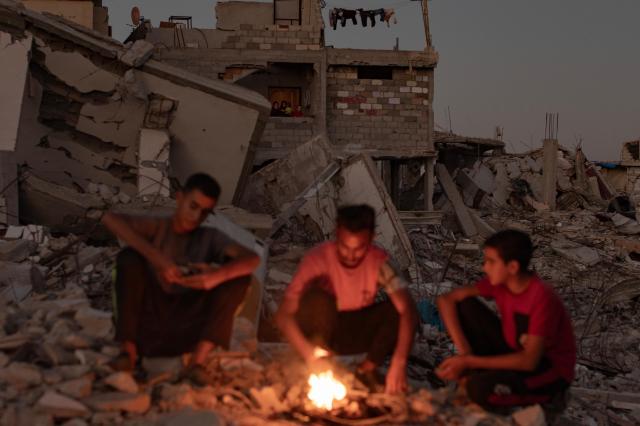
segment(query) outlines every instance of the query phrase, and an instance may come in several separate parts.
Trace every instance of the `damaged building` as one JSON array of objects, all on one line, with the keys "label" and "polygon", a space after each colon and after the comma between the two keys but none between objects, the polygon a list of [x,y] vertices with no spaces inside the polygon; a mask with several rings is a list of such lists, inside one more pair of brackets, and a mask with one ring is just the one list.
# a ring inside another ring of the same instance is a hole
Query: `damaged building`
[{"label": "damaged building", "polygon": [[432,203],[435,150],[433,136],[434,71],[439,57],[430,42],[426,4],[422,1],[425,18],[426,45],[423,51],[343,49],[325,46],[322,10],[324,3],[313,0],[283,1],[265,2],[217,1],[215,12],[217,20],[216,28],[192,28],[190,17],[172,18],[152,28],[149,22],[133,33],[130,39],[143,38],[155,46],[154,58],[211,79],[219,79],[256,91],[273,103],[285,103],[298,112],[289,116],[270,115],[258,143],[254,163],[257,168],[283,157],[313,137],[324,133],[336,155],[366,154],[373,158],[394,204],[401,207],[400,190],[409,184],[402,179],[408,168],[418,169],[420,178],[420,205],[406,207],[411,210],[433,211]]},{"label": "damaged building", "polygon": [[217,177],[223,188],[221,203],[228,204],[239,197],[241,188],[252,168],[257,145],[269,117],[270,104],[256,92],[222,81],[204,78],[150,58],[154,47],[142,40],[127,46],[82,26],[50,14],[37,13],[10,1],[1,1],[0,6],[0,58],[10,69],[3,70],[2,97],[3,130],[1,143],[3,196],[9,223],[17,223],[18,216],[24,222],[41,224],[69,230],[84,218],[87,209],[128,202],[136,196],[169,196],[173,182],[183,180],[195,170],[211,173]]}]

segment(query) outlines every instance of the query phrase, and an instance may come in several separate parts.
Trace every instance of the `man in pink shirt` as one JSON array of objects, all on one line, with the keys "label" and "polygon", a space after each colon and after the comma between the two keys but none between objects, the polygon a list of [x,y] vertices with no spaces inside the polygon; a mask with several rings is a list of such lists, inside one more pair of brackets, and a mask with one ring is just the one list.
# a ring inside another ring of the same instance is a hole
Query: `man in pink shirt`
[{"label": "man in pink shirt", "polygon": [[[368,386],[375,386],[376,369],[387,355],[393,354],[385,382],[385,390],[391,394],[406,391],[406,366],[414,335],[417,319],[415,305],[408,291],[406,282],[391,265],[388,254],[373,243],[375,227],[375,211],[368,205],[343,206],[338,210],[335,240],[322,243],[314,248],[303,258],[293,279],[289,286],[276,316],[276,322],[286,338],[303,358],[311,365],[322,364],[320,357],[324,350],[339,354],[367,353],[366,359],[359,366],[355,374]],[[376,295],[381,288],[388,294],[389,300],[376,303]]]},{"label": "man in pink shirt", "polygon": [[[576,346],[571,320],[562,301],[553,289],[528,269],[534,248],[528,234],[515,230],[503,230],[488,238],[484,244],[484,270],[486,277],[475,285],[459,288],[439,297],[438,306],[445,325],[458,351],[457,355],[445,360],[436,372],[442,379],[459,380],[465,386],[470,399],[488,409],[498,409],[516,405],[549,404],[552,409],[562,408],[564,393],[574,378],[574,369],[576,361]],[[476,297],[495,299],[500,318]]]}]

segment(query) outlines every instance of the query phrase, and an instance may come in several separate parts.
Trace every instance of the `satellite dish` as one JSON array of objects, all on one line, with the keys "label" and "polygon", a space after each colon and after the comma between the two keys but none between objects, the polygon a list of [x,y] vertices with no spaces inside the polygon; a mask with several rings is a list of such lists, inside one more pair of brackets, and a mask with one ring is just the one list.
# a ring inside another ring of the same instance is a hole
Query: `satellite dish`
[{"label": "satellite dish", "polygon": [[141,16],[139,8],[136,6],[134,6],[131,10],[131,20],[134,26],[138,26],[140,23],[140,18]]}]

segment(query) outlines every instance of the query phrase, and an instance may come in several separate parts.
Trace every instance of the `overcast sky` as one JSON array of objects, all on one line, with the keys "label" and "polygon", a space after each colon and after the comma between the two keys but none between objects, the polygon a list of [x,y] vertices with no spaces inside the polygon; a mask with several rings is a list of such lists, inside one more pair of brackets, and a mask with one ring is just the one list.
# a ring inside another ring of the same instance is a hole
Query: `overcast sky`
[{"label": "overcast sky", "polygon": [[[448,107],[451,112],[451,126],[456,133],[474,136],[492,137],[496,125],[504,126],[504,136],[510,150],[521,151],[540,146],[544,134],[545,112],[560,113],[559,136],[561,144],[572,148],[580,138],[588,156],[595,160],[618,160],[621,142],[640,138],[640,0],[597,1],[593,0],[433,0],[429,2],[432,39],[441,59],[436,70],[435,103],[436,124],[449,129]],[[399,22],[389,28],[378,22],[375,28],[348,25],[335,31],[326,26],[327,44],[337,47],[392,48],[398,36],[401,49],[423,49],[424,41],[419,3],[408,0],[326,0],[325,16],[330,7],[363,8],[395,7]],[[109,11],[114,37],[122,41],[130,31],[130,10],[133,5],[139,6],[143,15],[155,24],[171,15],[191,15],[196,27],[210,28],[215,26],[214,0],[103,0]]]}]

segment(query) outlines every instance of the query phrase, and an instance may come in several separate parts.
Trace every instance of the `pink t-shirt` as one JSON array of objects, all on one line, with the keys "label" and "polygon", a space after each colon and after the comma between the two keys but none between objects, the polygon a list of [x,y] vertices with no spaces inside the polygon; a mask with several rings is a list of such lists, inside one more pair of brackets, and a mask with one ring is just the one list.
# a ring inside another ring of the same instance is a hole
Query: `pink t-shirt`
[{"label": "pink t-shirt", "polygon": [[508,345],[515,350],[522,350],[522,344],[527,335],[533,335],[545,338],[545,356],[549,359],[555,372],[569,382],[573,380],[576,361],[576,345],[570,318],[560,298],[554,290],[536,275],[532,279],[526,290],[520,294],[514,294],[504,285],[492,285],[486,277],[475,285],[482,297],[495,299],[502,321],[503,335]]},{"label": "pink t-shirt", "polygon": [[316,246],[305,255],[300,264],[292,281],[286,290],[285,298],[293,302],[297,310],[300,298],[311,282],[317,280],[321,281],[325,289],[336,297],[338,311],[347,311],[358,310],[374,303],[374,299],[379,287],[379,276],[380,268],[388,258],[388,254],[382,249],[374,245],[371,246],[362,262],[355,268],[346,268],[338,261],[336,244],[333,240]]}]

